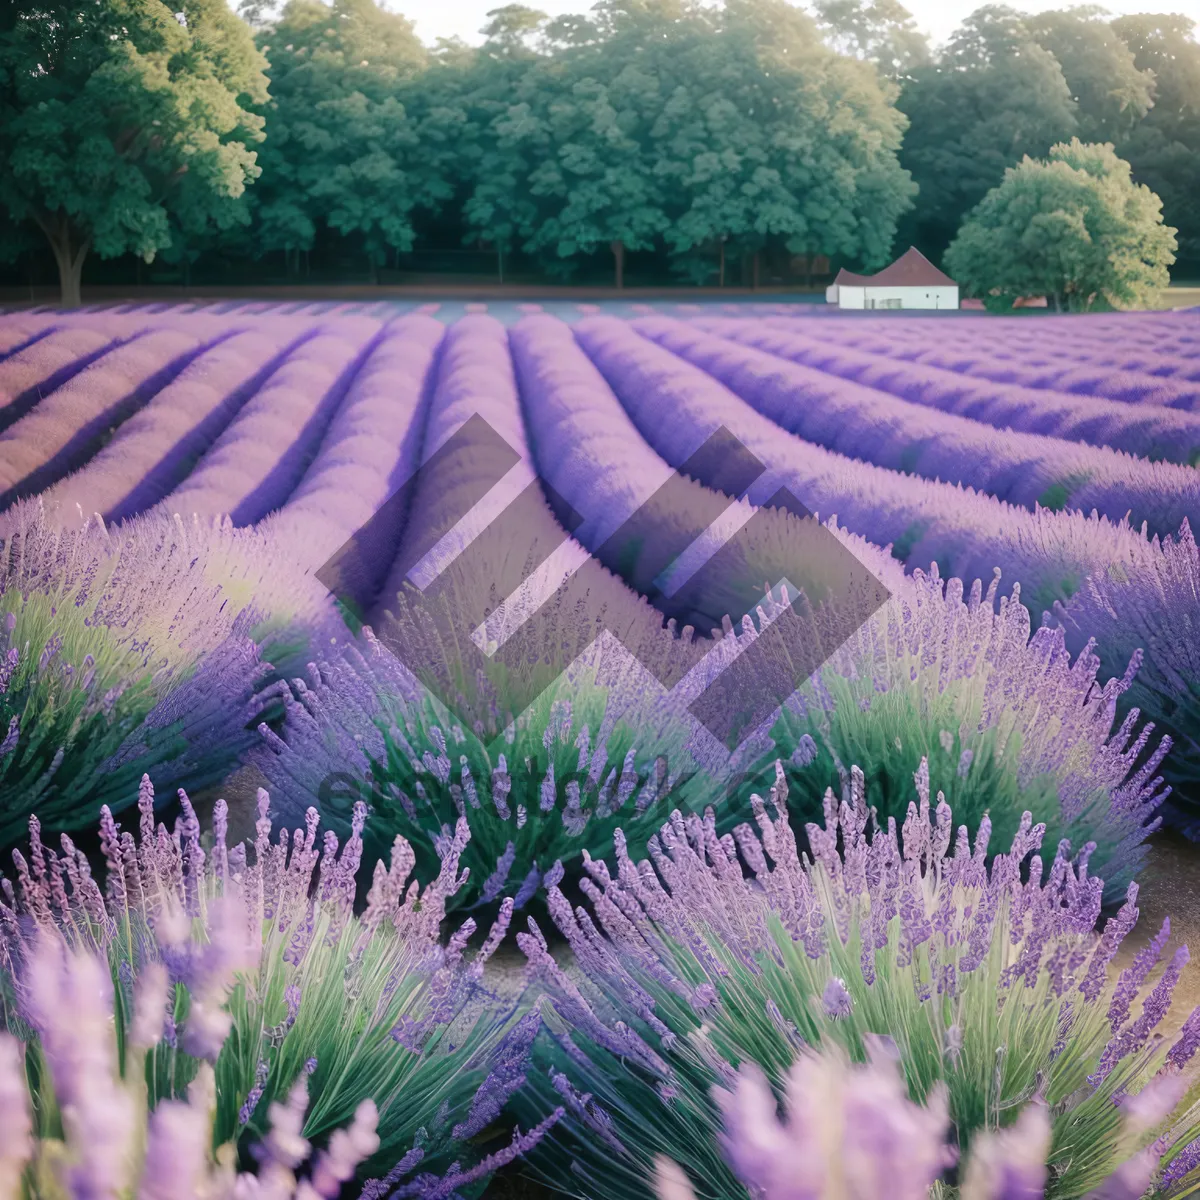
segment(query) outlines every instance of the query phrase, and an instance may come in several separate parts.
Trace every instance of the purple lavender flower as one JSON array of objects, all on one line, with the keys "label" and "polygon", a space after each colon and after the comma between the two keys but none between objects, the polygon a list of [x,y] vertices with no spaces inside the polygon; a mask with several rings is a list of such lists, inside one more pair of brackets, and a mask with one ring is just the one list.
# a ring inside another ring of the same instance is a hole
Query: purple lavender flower
[{"label": "purple lavender flower", "polygon": [[1033,1100],[1023,1108],[1015,1123],[1001,1130],[984,1132],[973,1141],[963,1180],[964,1194],[975,1200],[1043,1200],[1048,1174],[1047,1161],[1051,1146],[1052,1128],[1046,1105],[1040,1100]]},{"label": "purple lavender flower", "polygon": [[129,1034],[130,1044],[136,1048],[146,1050],[153,1048],[163,1037],[169,981],[167,969],[163,963],[149,962],[136,981],[134,997],[134,1012]]},{"label": "purple lavender flower", "polygon": [[376,1130],[378,1114],[372,1100],[364,1100],[356,1110],[351,1125],[346,1129],[338,1129],[332,1135],[327,1149],[320,1154],[314,1167],[311,1180],[312,1187],[319,1196],[334,1200],[341,1194],[343,1184],[353,1178],[359,1165],[378,1150],[380,1143]]},{"label": "purple lavender flower", "polygon": [[937,1089],[925,1106],[912,1104],[894,1058],[876,1053],[868,1066],[852,1068],[838,1051],[818,1055],[807,1051],[799,1057],[787,1076],[787,1120],[780,1123],[775,1097],[764,1074],[753,1065],[744,1066],[735,1091],[716,1090],[715,1096],[724,1118],[723,1149],[736,1176],[754,1196],[821,1200],[836,1190],[852,1200],[867,1200],[887,1194],[901,1200],[925,1200],[933,1182],[955,1158],[946,1141],[949,1121],[945,1089]]},{"label": "purple lavender flower", "polygon": [[[1105,882],[1108,901],[1116,900],[1145,858],[1147,834],[1157,827],[1156,811],[1166,796],[1157,773],[1171,742],[1153,743],[1153,726],[1139,728],[1136,714],[1117,722],[1117,705],[1136,677],[1140,657],[1134,656],[1119,676],[1104,681],[1093,645],[1084,646],[1071,658],[1062,630],[1047,625],[1037,630],[1020,588],[1002,595],[997,574],[988,586],[943,578],[938,568],[913,572],[888,603],[839,644],[817,673],[785,704],[770,731],[770,744],[754,759],[739,797],[768,786],[776,755],[807,740],[824,747],[821,770],[784,757],[797,821],[819,819],[827,786],[841,787],[839,766],[870,745],[872,776],[888,780],[878,820],[904,822],[905,780],[917,764],[918,745],[952,746],[928,758],[933,794],[943,791],[957,818],[974,835],[986,812],[1003,841],[1016,837],[1023,806],[1078,848],[1095,841],[1090,866]],[[862,715],[859,699],[886,694],[890,738],[878,739],[879,717]],[[997,774],[1011,785],[1013,799],[997,806],[994,795]],[[955,734],[944,727],[949,716],[956,722]]]},{"label": "purple lavender flower", "polygon": [[239,1127],[243,1127],[249,1123],[255,1112],[261,1099],[269,1073],[268,1063],[264,1060],[260,1060],[257,1065],[255,1075],[255,1081],[239,1111],[238,1122]]},{"label": "purple lavender flower", "polygon": [[1106,668],[1112,670],[1135,653],[1146,654],[1135,677],[1131,678],[1127,701],[1171,735],[1175,747],[1163,762],[1154,764],[1146,779],[1159,769],[1174,789],[1164,809],[1164,818],[1194,838],[1200,831],[1193,801],[1196,780],[1200,777],[1200,712],[1197,708],[1195,682],[1200,665],[1195,637],[1191,633],[1200,618],[1200,556],[1190,523],[1184,520],[1176,536],[1150,540],[1144,536],[1132,555],[1120,557],[1110,569],[1093,571],[1067,606],[1056,611],[1073,644],[1080,645],[1093,638]]},{"label": "purple lavender flower", "polygon": [[144,1166],[139,1186],[138,1200],[170,1200],[198,1195],[207,1172],[212,1136],[209,1115],[202,1107],[164,1099],[149,1116]]},{"label": "purple lavender flower", "polygon": [[24,1053],[22,1046],[8,1034],[0,1032],[0,1196],[19,1196],[21,1177],[26,1164],[32,1156],[34,1148],[29,1101],[25,1086]]},{"label": "purple lavender flower", "polygon": [[834,1020],[844,1019],[849,1016],[853,1008],[853,1000],[842,979],[832,976],[826,985],[822,994],[822,1003],[826,1016]]},{"label": "purple lavender flower", "polygon": [[[570,976],[555,963],[537,926],[518,936],[530,973],[574,1040],[543,1043],[534,1054],[547,1066],[543,1096],[609,1095],[616,1074],[623,1103],[608,1110],[617,1162],[652,1163],[654,1153],[634,1112],[654,1112],[663,1085],[679,1094],[672,1107],[686,1103],[680,1081],[697,1071],[723,1086],[731,1062],[767,1065],[843,1043],[842,1021],[888,1022],[904,1069],[913,1079],[961,1081],[967,1055],[998,1064],[984,1085],[948,1099],[961,1143],[984,1135],[979,1119],[1008,1084],[1003,1068],[1011,1038],[1036,1055],[1021,1064],[1031,1083],[1069,1068],[1097,1075],[1092,1105],[1110,1103],[1119,1086],[1133,1094],[1168,1061],[1168,1046],[1150,1042],[1185,958],[1182,949],[1146,998],[1141,1017],[1122,1024],[1106,1048],[1097,1033],[1096,1014],[1109,964],[1136,919],[1136,891],[1100,935],[1095,932],[1104,884],[1089,871],[1090,846],[1074,857],[1064,842],[1046,866],[1038,853],[1045,830],[1025,813],[1008,848],[997,846],[986,819],[973,843],[963,826],[955,838],[950,810],[941,796],[932,802],[928,764],[921,762],[904,827],[875,825],[862,771],[849,768],[840,804],[831,791],[825,798],[825,824],[806,827],[810,859],[800,854],[787,803],[789,776],[781,762],[768,801],[754,797],[751,823],[728,838],[716,837],[714,816],[672,814],[637,863],[617,836],[615,866],[589,862],[588,908],[573,908],[557,887],[548,892],[548,909],[573,954]],[[1048,1162],[1038,1149],[1040,1123],[1076,1120],[1069,1108],[1029,1113],[1013,1135],[1025,1149],[988,1149],[976,1170],[992,1194],[1031,1195]],[[583,1106],[569,1106],[554,1139],[565,1141],[596,1195],[608,1200],[630,1186],[600,1151]],[[746,1124],[733,1173],[751,1182],[776,1159],[795,1188],[780,1195],[824,1195],[780,1147],[764,1149],[753,1139],[773,1136],[764,1116]],[[717,1136],[704,1112],[691,1103],[670,1136],[687,1142],[687,1161],[731,1193],[735,1186],[706,1146]],[[904,1194],[900,1166],[883,1178],[879,1144],[864,1144],[864,1196]],[[1112,1170],[1122,1162],[1123,1144],[1109,1124],[1109,1140],[1089,1153]],[[885,1109],[865,1102],[854,1127],[887,1129]],[[1131,997],[1144,990],[1145,975],[1124,988]],[[678,1067],[679,1045],[687,1046],[688,1076]],[[1071,1166],[1057,1164],[1066,1187]],[[775,997],[788,1000],[788,1020]]]},{"label": "purple lavender flower", "polygon": [[244,727],[256,709],[265,671],[263,649],[278,648],[282,656],[336,626],[330,599],[256,532],[219,526],[189,528],[166,515],[135,519],[113,538],[100,519],[57,518],[35,500],[14,505],[3,517],[6,534],[0,554],[0,589],[5,620],[0,643],[0,844],[14,844],[34,798],[46,830],[74,829],[103,803],[114,809],[128,801],[131,786],[145,770],[153,770],[163,798],[182,785],[204,787],[220,780],[255,739]]},{"label": "purple lavender flower", "polygon": [[[376,872],[361,919],[351,909],[366,814],[356,817],[351,839],[330,857],[322,856],[316,811],[293,833],[273,841],[269,794],[260,793],[255,847],[227,847],[222,832],[211,852],[197,853],[190,802],[172,833],[154,818],[154,789],[146,779],[139,795],[136,833],[121,830],[110,811],[102,815],[102,850],[110,866],[107,895],[92,880],[87,859],[65,838],[61,856],[43,843],[35,820],[28,853],[17,855],[16,881],[0,880],[0,989],[31,998],[24,1017],[43,1039],[55,1086],[46,1101],[68,1105],[85,1081],[104,1075],[110,1086],[88,1085],[100,1104],[118,1098],[95,1119],[96,1136],[111,1134],[112,1148],[87,1160],[93,1175],[120,1161],[125,1092],[111,1082],[121,1076],[111,1046],[112,997],[106,993],[108,967],[100,968],[95,1003],[62,998],[61,967],[45,966],[41,943],[82,952],[85,972],[97,951],[112,959],[127,1016],[125,1076],[141,1076],[140,1055],[153,1049],[150,1101],[172,1099],[155,1092],[156,1081],[184,1070],[238,1091],[203,1107],[224,1115],[216,1136],[227,1141],[300,1082],[319,1078],[322,1102],[355,1110],[365,1099],[378,1102],[380,1140],[413,1144],[422,1126],[438,1126],[437,1141],[423,1144],[422,1159],[439,1177],[456,1161],[475,1173],[480,1160],[463,1138],[482,1132],[526,1082],[529,1048],[541,1021],[535,1010],[524,1018],[480,992],[484,966],[500,945],[513,913],[509,898],[477,950],[469,945],[475,921],[466,922],[444,949],[439,940],[448,900],[462,884],[460,861],[471,834],[465,818],[448,834],[439,877],[422,890],[411,878],[417,856],[401,838]],[[154,1136],[159,1159],[190,1154],[191,1118],[167,1108]],[[292,1110],[284,1102],[277,1135],[266,1152],[285,1196],[317,1185],[283,1178]],[[330,1188],[352,1165],[348,1144],[339,1140],[320,1186]],[[295,1037],[312,1036],[330,1051],[318,1078],[316,1057],[297,1059]],[[397,1049],[386,1034],[406,1020],[412,1027],[415,1056]],[[311,919],[312,930],[293,955],[293,933]],[[350,1139],[360,1151],[370,1139],[361,1121]],[[255,1053],[255,1075],[245,1079],[241,1055]],[[355,1059],[369,1045],[372,1069],[364,1074]],[[170,1187],[157,1166],[145,1188]],[[426,1098],[416,1105],[395,1099],[406,1091]]]},{"label": "purple lavender flower", "polygon": [[118,1083],[115,1049],[110,1030],[112,1004],[110,976],[99,959],[87,953],[73,953],[51,934],[39,936],[26,976],[28,1020],[37,1032],[49,1066],[55,1096],[63,1116],[65,1137],[75,1151],[74,1164],[68,1169],[69,1185],[74,1195],[100,1197],[119,1192],[128,1185],[135,1115],[132,1097]]}]

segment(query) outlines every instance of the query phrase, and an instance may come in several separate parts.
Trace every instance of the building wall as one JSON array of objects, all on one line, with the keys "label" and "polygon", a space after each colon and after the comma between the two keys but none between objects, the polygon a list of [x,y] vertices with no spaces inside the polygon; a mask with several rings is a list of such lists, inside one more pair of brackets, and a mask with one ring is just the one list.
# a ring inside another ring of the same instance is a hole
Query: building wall
[{"label": "building wall", "polygon": [[956,310],[959,306],[959,291],[957,287],[943,286],[917,287],[843,287],[839,288],[838,302],[840,307],[850,309],[886,309],[898,307],[904,309]]},{"label": "building wall", "polygon": [[898,307],[904,309],[955,310],[959,308],[959,288],[947,286],[919,287],[872,287],[835,285],[826,288],[826,302],[847,309],[886,309]]}]

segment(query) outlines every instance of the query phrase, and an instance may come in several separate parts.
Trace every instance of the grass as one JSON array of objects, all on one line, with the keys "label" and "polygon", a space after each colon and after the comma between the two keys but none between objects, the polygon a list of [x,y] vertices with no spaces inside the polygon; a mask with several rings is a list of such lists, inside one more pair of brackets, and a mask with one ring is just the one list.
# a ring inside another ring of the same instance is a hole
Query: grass
[{"label": "grass", "polygon": [[1160,292],[1158,302],[1150,307],[1161,310],[1194,306],[1200,306],[1200,283],[1190,282],[1174,284]]}]

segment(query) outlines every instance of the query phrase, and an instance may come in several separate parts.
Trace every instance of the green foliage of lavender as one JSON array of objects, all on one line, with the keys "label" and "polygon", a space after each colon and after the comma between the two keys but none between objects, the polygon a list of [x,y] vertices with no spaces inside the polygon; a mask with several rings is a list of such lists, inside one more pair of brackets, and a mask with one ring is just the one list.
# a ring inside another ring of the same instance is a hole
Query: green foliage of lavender
[{"label": "green foliage of lavender", "polygon": [[[1137,884],[1100,935],[1095,932],[1104,884],[1088,872],[1089,845],[1074,857],[1063,842],[1046,872],[1039,850],[1045,830],[1024,815],[1008,850],[989,859],[990,822],[984,818],[973,844],[941,795],[931,801],[927,763],[922,763],[903,829],[869,830],[864,775],[854,767],[840,805],[827,794],[824,825],[806,828],[815,861],[801,860],[789,821],[786,777],[779,767],[770,808],[756,797],[752,824],[719,836],[714,815],[674,817],[649,844],[650,859],[635,865],[618,835],[616,871],[592,861],[583,888],[591,907],[573,908],[560,889],[549,890],[550,912],[570,946],[574,962],[560,966],[534,922],[518,937],[534,981],[545,989],[547,1034],[538,1045],[537,1088],[523,1098],[536,1107],[558,1100],[568,1112],[536,1159],[552,1187],[568,1179],[598,1199],[649,1195],[656,1156],[673,1157],[705,1200],[744,1194],[719,1148],[720,1112],[711,1089],[734,1084],[741,1064],[757,1063],[780,1092],[787,1070],[804,1046],[837,1047],[862,1062],[871,1034],[894,1039],[914,1102],[944,1086],[957,1143],[966,1152],[981,1133],[1009,1124],[1023,1104],[1040,1094],[1050,1109],[1048,1198],[1082,1197],[1106,1179],[1127,1151],[1118,1099],[1139,1094],[1151,1079],[1186,1068],[1200,1043],[1200,1010],[1190,1016],[1174,1045],[1154,1038],[1188,955],[1180,946],[1150,988],[1169,936],[1169,923],[1110,988],[1107,970],[1137,917]],[[1165,1178],[1191,1178],[1190,1146],[1199,1130],[1191,1113],[1154,1141]],[[1130,1010],[1144,993],[1140,1016]]]},{"label": "green foliage of lavender", "polygon": [[139,776],[151,768],[165,794],[179,786],[202,787],[218,782],[255,738],[247,723],[258,706],[251,699],[270,679],[267,651],[285,664],[337,628],[331,604],[253,532],[147,517],[111,531],[98,521],[57,529],[31,504],[10,517],[0,560],[0,846],[13,846],[34,810],[49,830],[75,829],[94,824],[103,803],[118,810],[135,794]]},{"label": "green foliage of lavender", "polygon": [[[502,939],[513,909],[507,904],[476,954],[465,955],[475,922],[463,923],[444,947],[438,940],[446,904],[463,882],[458,863],[471,835],[461,821],[443,855],[439,877],[423,891],[409,881],[415,855],[398,837],[389,863],[378,863],[362,916],[353,912],[366,812],[360,805],[344,847],[330,831],[318,842],[318,814],[310,810],[304,826],[272,843],[267,793],[260,793],[255,843],[226,847],[227,810],[219,801],[207,852],[186,793],[174,832],[154,822],[153,787],[146,778],[138,800],[140,837],[120,829],[106,808],[100,829],[108,882],[102,895],[84,857],[64,834],[61,854],[43,846],[36,820],[28,859],[16,852],[16,884],[0,881],[0,1018],[25,1044],[38,1143],[68,1141],[82,1158],[104,1141],[109,1158],[138,1137],[136,1113],[90,1127],[62,1106],[82,1087],[112,1092],[112,1080],[78,1078],[92,1049],[70,1050],[72,1011],[40,1008],[32,1001],[40,945],[56,941],[104,960],[122,1077],[155,1113],[183,1101],[198,1080],[211,1094],[205,1111],[211,1134],[206,1149],[233,1147],[246,1163],[250,1145],[271,1139],[281,1113],[291,1112],[295,1138],[336,1146],[341,1127],[359,1122],[365,1100],[374,1103],[373,1147],[358,1156],[364,1172],[378,1177],[377,1196],[403,1185],[419,1196],[470,1195],[495,1166],[527,1148],[538,1134],[518,1134],[497,1160],[474,1148],[524,1079],[528,1049],[540,1022],[539,1012],[499,1003],[482,988],[482,968]],[[445,1172],[455,1181],[441,1191]]]},{"label": "green foliage of lavender", "polygon": [[821,815],[826,788],[842,789],[849,763],[861,763],[880,821],[905,819],[915,765],[926,759],[933,789],[944,794],[956,818],[974,835],[986,813],[998,844],[1009,845],[1026,810],[1046,826],[1051,845],[1065,836],[1078,846],[1094,841],[1093,868],[1106,882],[1106,900],[1117,901],[1146,858],[1145,840],[1160,822],[1155,813],[1170,791],[1158,773],[1173,740],[1151,741],[1154,727],[1125,705],[1117,723],[1118,701],[1136,683],[1142,655],[1130,646],[1120,674],[1100,683],[1101,661],[1090,642],[1071,658],[1061,630],[1045,627],[1034,631],[1017,586],[1010,596],[998,596],[998,575],[985,593],[978,582],[968,591],[958,579],[945,580],[915,571],[910,584],[826,660],[821,670],[786,703],[771,731],[771,741],[736,790],[744,808],[752,791],[769,787],[776,757],[782,753],[796,831]]},{"label": "green foliage of lavender", "polygon": [[1164,766],[1164,775],[1175,785],[1165,818],[1194,839],[1200,835],[1200,694],[1200,553],[1190,526],[1186,521],[1175,538],[1144,540],[1134,562],[1115,562],[1090,577],[1068,606],[1057,606],[1056,613],[1071,642],[1095,636],[1106,669],[1123,656],[1145,653],[1145,660],[1122,703],[1136,707],[1171,732],[1175,745]]},{"label": "green foliage of lavender", "polygon": [[457,901],[458,905],[491,904],[510,896],[520,908],[532,899],[547,877],[557,882],[587,849],[603,854],[620,824],[650,833],[672,807],[694,805],[717,786],[716,777],[700,771],[706,747],[696,743],[697,725],[675,704],[662,702],[662,691],[627,653],[599,647],[576,662],[516,718],[496,706],[469,732],[367,630],[362,649],[318,667],[307,682],[294,680],[281,735],[263,726],[264,748],[251,759],[265,774],[282,812],[289,814],[309,803],[319,803],[322,819],[336,829],[346,827],[356,804],[366,803],[380,832],[367,857],[381,852],[384,838],[400,833],[415,847],[418,878],[431,876],[458,820],[466,820],[472,834],[462,859],[471,874]]},{"label": "green foliage of lavender", "polygon": [[[188,1088],[186,1099],[160,1101],[151,1113],[141,1077],[148,1046],[134,1043],[119,1051],[113,1029],[112,988],[103,957],[86,951],[71,951],[58,939],[44,937],[32,949],[26,974],[26,1005],[40,1025],[40,1042],[30,1051],[9,1034],[0,1033],[0,1116],[4,1121],[0,1147],[0,1188],[10,1200],[73,1200],[81,1196],[129,1195],[136,1178],[137,1195],[145,1200],[269,1194],[283,1200],[312,1200],[336,1197],[362,1160],[378,1148],[377,1109],[369,1099],[359,1106],[348,1129],[335,1131],[326,1150],[317,1155],[310,1178],[298,1183],[295,1172],[310,1156],[312,1146],[301,1134],[308,1098],[308,1078],[298,1079],[285,1102],[270,1105],[270,1133],[254,1148],[261,1165],[258,1177],[238,1172],[235,1147],[227,1142],[212,1154],[216,1085],[211,1064],[203,1062]],[[30,1076],[35,1080],[32,1097],[25,1083]]]},{"label": "green foliage of lavender", "polygon": [[[801,1050],[786,1076],[785,1117],[782,1121],[769,1079],[754,1063],[744,1064],[732,1086],[714,1088],[713,1096],[723,1118],[722,1152],[738,1179],[756,1200],[869,1200],[884,1196],[897,1200],[1040,1200],[1045,1194],[1053,1130],[1049,1108],[1040,1096],[1030,1100],[1008,1126],[979,1133],[965,1158],[951,1140],[948,1097],[944,1085],[935,1085],[923,1105],[911,1101],[895,1043],[889,1038],[866,1035],[866,1064],[852,1064],[840,1046]],[[1138,1094],[1121,1102],[1121,1143],[1114,1172],[1089,1194],[1087,1200],[1138,1200],[1146,1191],[1162,1157],[1152,1134],[1176,1110],[1187,1086],[1183,1076],[1174,1072],[1158,1076]],[[658,1200],[696,1200],[687,1176],[671,1159],[659,1157],[656,1174]]]}]

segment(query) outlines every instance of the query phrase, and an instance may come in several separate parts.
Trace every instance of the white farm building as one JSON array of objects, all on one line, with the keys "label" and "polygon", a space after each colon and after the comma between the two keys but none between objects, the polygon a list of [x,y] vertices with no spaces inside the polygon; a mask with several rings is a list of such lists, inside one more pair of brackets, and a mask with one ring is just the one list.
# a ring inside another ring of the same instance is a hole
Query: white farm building
[{"label": "white farm building", "polygon": [[843,309],[895,310],[900,309],[957,310],[959,306],[959,290],[954,281],[936,267],[915,248],[910,248],[905,254],[875,275],[868,276],[858,275],[842,269],[826,292],[827,302]]}]

